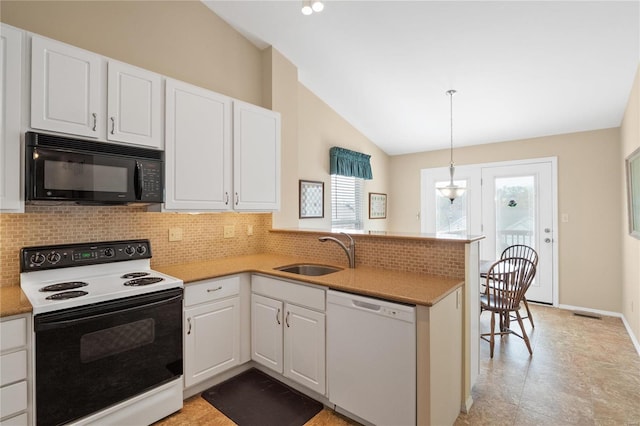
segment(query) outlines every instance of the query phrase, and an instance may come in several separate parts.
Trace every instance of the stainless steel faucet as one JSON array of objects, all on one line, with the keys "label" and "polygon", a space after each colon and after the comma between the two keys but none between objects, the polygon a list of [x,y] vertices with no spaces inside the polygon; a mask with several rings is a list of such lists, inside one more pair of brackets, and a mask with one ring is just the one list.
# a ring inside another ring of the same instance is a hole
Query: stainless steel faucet
[{"label": "stainless steel faucet", "polygon": [[343,242],[338,239],[334,237],[328,236],[320,237],[318,238],[320,242],[324,242],[328,240],[334,241],[336,243],[344,250],[348,257],[349,263],[349,268],[355,268],[355,243],[352,237],[346,233],[342,232],[341,233],[348,237],[349,241],[349,246],[347,247]]}]

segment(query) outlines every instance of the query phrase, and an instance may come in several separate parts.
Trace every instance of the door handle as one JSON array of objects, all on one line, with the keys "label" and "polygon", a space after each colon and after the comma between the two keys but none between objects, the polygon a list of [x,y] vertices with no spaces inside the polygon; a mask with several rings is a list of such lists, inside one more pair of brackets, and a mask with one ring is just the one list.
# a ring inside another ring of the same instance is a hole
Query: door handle
[{"label": "door handle", "polygon": [[112,124],[111,133],[113,136],[115,133],[115,119],[114,117],[110,117],[111,123]]},{"label": "door handle", "polygon": [[549,243],[553,242],[551,241],[553,240],[549,238],[545,238],[544,242]]},{"label": "door handle", "polygon": [[287,314],[285,320],[286,325],[289,329],[290,326],[289,321],[290,311],[287,311]]},{"label": "door handle", "polygon": [[281,323],[280,318],[279,320],[280,313],[281,311],[279,307],[276,314],[276,320],[278,325],[282,324]]},{"label": "door handle", "polygon": [[190,335],[191,333],[192,326],[191,322],[191,318],[187,318],[188,328],[187,334]]},{"label": "door handle", "polygon": [[92,113],[93,120],[93,124],[92,131],[96,131],[97,125],[97,115],[96,113]]}]

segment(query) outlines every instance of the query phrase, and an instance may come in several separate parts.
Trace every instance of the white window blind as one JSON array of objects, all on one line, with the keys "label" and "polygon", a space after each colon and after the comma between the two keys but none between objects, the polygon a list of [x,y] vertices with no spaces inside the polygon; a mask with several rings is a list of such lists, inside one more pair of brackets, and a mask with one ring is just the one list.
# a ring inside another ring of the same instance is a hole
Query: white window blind
[{"label": "white window blind", "polygon": [[338,175],[331,175],[332,199],[331,207],[332,213],[332,228],[343,229],[363,229],[363,179]]}]

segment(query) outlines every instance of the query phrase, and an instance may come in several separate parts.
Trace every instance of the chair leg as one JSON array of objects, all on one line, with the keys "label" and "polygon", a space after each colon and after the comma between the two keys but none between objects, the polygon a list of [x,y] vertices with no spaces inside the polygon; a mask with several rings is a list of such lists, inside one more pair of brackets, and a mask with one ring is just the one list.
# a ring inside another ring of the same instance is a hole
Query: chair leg
[{"label": "chair leg", "polygon": [[490,342],[489,340],[490,346],[490,356],[492,359],[494,354],[495,334],[495,312],[491,312],[491,323]]},{"label": "chair leg", "polygon": [[522,332],[523,338],[530,354],[531,355],[532,355],[532,351],[529,339],[524,328],[524,327],[521,315],[520,314],[518,310],[515,311],[518,322]]},{"label": "chair leg", "polygon": [[532,317],[532,315],[530,311],[529,306],[525,297],[523,297],[522,301],[525,307],[527,314],[527,316],[531,324],[532,328],[535,328],[534,323]]}]

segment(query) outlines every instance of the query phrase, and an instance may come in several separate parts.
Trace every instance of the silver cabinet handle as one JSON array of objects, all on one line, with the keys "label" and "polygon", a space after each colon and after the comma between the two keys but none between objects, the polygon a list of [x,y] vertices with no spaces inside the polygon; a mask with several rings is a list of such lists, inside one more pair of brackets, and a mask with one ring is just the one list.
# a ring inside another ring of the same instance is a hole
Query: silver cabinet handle
[{"label": "silver cabinet handle", "polygon": [[289,321],[290,311],[287,311],[287,314],[285,320],[286,325],[289,329],[290,326]]},{"label": "silver cabinet handle", "polygon": [[225,205],[228,205],[229,201],[229,193],[227,192],[225,192]]},{"label": "silver cabinet handle", "polygon": [[219,286],[219,287],[212,289],[207,289],[207,292],[213,292],[218,291],[222,289],[222,286]]},{"label": "silver cabinet handle", "polygon": [[97,115],[96,113],[92,113],[93,121],[93,126],[92,131],[96,131],[97,127]]},{"label": "silver cabinet handle", "polygon": [[110,117],[111,123],[112,124],[111,133],[113,136],[115,133],[115,119],[114,117]]},{"label": "silver cabinet handle", "polygon": [[276,320],[278,325],[282,324],[281,323],[280,318],[279,320],[280,313],[281,311],[279,307],[276,314]]},{"label": "silver cabinet handle", "polygon": [[237,191],[235,194],[235,205],[237,206],[239,202],[239,196]]},{"label": "silver cabinet handle", "polygon": [[191,333],[192,326],[191,322],[191,318],[187,318],[188,327],[188,331],[187,334],[190,335]]}]

